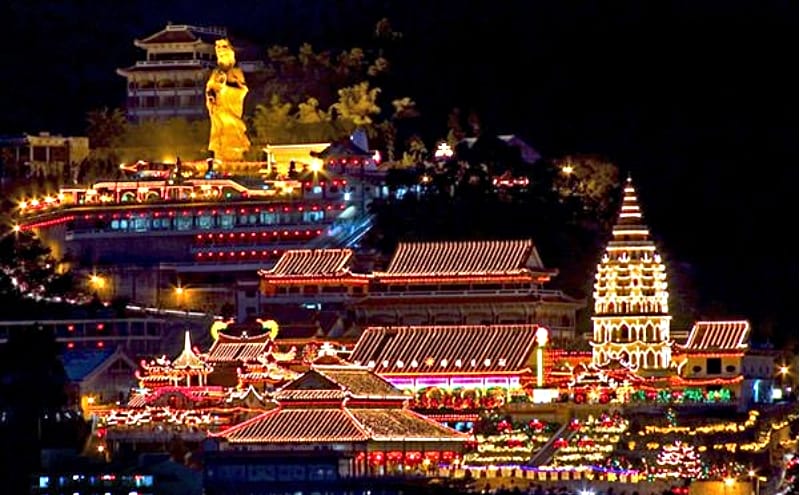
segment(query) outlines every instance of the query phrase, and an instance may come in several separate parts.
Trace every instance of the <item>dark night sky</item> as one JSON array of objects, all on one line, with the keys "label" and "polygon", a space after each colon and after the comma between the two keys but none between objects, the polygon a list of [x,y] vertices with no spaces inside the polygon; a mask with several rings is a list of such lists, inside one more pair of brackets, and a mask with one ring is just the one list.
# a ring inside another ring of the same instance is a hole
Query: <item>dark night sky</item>
[{"label": "dark night sky", "polygon": [[0,9],[4,25],[3,57],[6,63],[0,86],[4,96],[0,114],[0,133],[48,131],[83,133],[85,112],[93,107],[121,105],[125,83],[114,71],[141,56],[131,41],[159,30],[166,22],[226,25],[233,34],[265,45],[284,44],[296,49],[300,42],[310,40],[316,47],[348,47],[358,43],[380,17],[388,16],[405,37],[395,66],[404,68],[397,76],[418,103],[426,120],[444,135],[447,111],[455,105],[476,108],[490,127],[519,134],[545,154],[597,151],[634,175],[647,221],[663,252],[688,266],[705,308],[717,303],[733,316],[749,317],[757,329],[769,324],[796,340],[798,316],[797,149],[797,5],[793,1],[553,2],[306,0],[262,0],[258,2],[157,1],[121,2],[6,0]]}]

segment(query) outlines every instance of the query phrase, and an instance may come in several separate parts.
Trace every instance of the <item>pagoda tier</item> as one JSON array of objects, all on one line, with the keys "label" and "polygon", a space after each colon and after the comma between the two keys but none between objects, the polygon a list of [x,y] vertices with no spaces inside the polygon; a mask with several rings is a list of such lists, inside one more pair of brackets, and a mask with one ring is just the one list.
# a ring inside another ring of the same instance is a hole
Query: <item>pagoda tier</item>
[{"label": "pagoda tier", "polygon": [[593,337],[590,343],[593,351],[592,362],[601,367],[615,361],[632,370],[653,370],[670,368],[671,359],[670,318],[668,312],[668,298],[666,269],[650,236],[649,229],[643,224],[642,215],[632,181],[628,178],[624,190],[624,196],[620,214],[613,230],[613,238],[607,246],[601,261],[598,265],[593,295],[594,299]]}]

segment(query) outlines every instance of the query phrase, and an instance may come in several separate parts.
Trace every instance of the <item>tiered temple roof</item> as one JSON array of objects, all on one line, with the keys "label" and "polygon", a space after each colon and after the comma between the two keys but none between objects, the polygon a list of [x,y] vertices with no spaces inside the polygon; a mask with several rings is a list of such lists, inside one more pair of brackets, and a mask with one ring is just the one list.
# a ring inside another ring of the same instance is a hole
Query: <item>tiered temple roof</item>
[{"label": "tiered temple roof", "polygon": [[406,442],[444,443],[450,447],[468,440],[468,436],[447,428],[404,407],[405,398],[399,390],[364,367],[318,365],[274,394],[280,407],[214,435],[234,444],[276,444]]},{"label": "tiered temple roof", "polygon": [[353,251],[349,249],[298,249],[296,250],[289,250],[284,253],[272,269],[258,271],[264,283],[293,284],[314,282],[318,284],[327,282],[340,283],[345,279],[363,284],[368,283],[368,277],[351,274],[349,267],[352,260]]},{"label": "tiered temple roof", "polygon": [[213,27],[199,27],[187,25],[168,25],[164,29],[145,38],[135,40],[135,46],[144,47],[148,45],[170,43],[213,43],[218,39],[224,38],[227,34],[225,28]]},{"label": "tiered temple roof", "polygon": [[540,282],[547,281],[557,271],[545,268],[534,245],[531,240],[495,240],[491,241],[456,241],[400,243],[386,270],[372,274],[383,283],[405,283],[416,280],[423,281],[446,278],[468,279],[472,278],[487,279],[518,279],[522,281],[530,280],[532,275],[536,275]]},{"label": "tiered temple roof", "polygon": [[215,363],[226,362],[230,363],[256,361],[259,356],[270,353],[274,345],[273,341],[269,333],[265,333],[253,336],[243,336],[237,337],[219,332],[219,336],[210,349],[207,356],[207,361]]},{"label": "tiered temple roof", "polygon": [[530,371],[528,364],[535,349],[535,338],[538,325],[464,325],[452,326],[372,327],[365,329],[354,350],[351,359],[355,364],[369,366],[378,373],[431,374],[510,373],[519,373]]},{"label": "tiered temple roof", "polygon": [[696,321],[685,344],[679,349],[689,352],[706,352],[713,351],[742,352],[748,348],[747,340],[749,336],[750,328],[749,322],[745,320],[738,320],[734,321]]}]

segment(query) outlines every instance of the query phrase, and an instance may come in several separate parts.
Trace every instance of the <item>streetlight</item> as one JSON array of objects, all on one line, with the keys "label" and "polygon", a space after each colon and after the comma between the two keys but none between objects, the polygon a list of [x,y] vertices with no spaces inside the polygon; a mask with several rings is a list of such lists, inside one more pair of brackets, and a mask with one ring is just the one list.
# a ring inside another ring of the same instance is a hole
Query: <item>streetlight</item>
[{"label": "streetlight", "polygon": [[89,283],[90,281],[91,286],[97,290],[104,289],[106,282],[103,277],[96,274],[92,274],[89,278]]},{"label": "streetlight", "polygon": [[748,472],[748,476],[751,481],[751,487],[754,480],[755,482],[755,495],[760,495],[760,484],[761,480],[766,481],[766,477],[757,476],[755,469],[750,469]]},{"label": "streetlight", "polygon": [[723,481],[724,485],[724,490],[726,494],[728,493],[728,489],[734,485],[735,483],[735,479],[731,477],[725,477]]},{"label": "streetlight", "polygon": [[561,172],[568,176],[572,174],[574,172],[574,168],[573,166],[568,164],[563,166],[562,165]]},{"label": "streetlight", "polygon": [[788,365],[784,364],[783,364],[778,367],[778,372],[780,376],[780,386],[783,393],[785,386],[786,382],[786,378],[789,373],[790,369]]}]

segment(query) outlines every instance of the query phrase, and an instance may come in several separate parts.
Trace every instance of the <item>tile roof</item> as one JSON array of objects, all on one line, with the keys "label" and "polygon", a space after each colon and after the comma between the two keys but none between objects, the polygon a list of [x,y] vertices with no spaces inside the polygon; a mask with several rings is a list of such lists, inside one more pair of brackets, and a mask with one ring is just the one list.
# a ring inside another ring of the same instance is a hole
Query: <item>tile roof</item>
[{"label": "tile roof", "polygon": [[349,365],[344,366],[332,365],[314,365],[313,370],[341,386],[346,391],[355,396],[371,396],[394,397],[404,396],[402,392],[390,383],[366,368],[360,368]]},{"label": "tile roof", "polygon": [[354,349],[350,359],[357,365],[371,366],[376,373],[464,373],[487,372],[519,372],[527,369],[531,356],[535,349],[535,336],[538,325],[456,325],[448,326],[370,327],[365,329]]},{"label": "tile roof", "polygon": [[214,343],[208,352],[207,361],[214,362],[253,361],[262,353],[270,351],[273,344],[268,333],[263,334],[250,337],[248,336],[236,337],[221,333],[218,338]]},{"label": "tile roof", "polygon": [[113,348],[102,349],[70,350],[64,353],[61,357],[67,376],[70,381],[81,381],[99,367],[116,352]]},{"label": "tile roof", "polygon": [[284,408],[273,410],[232,427],[214,436],[221,436],[231,443],[303,443],[326,442],[344,442],[365,441],[369,438],[367,433],[359,426],[351,415],[337,406],[333,408],[314,408],[306,409]]},{"label": "tile roof", "polygon": [[750,328],[749,322],[745,320],[740,320],[736,321],[696,321],[683,348],[688,351],[725,350],[744,350],[748,348],[747,340],[749,336]]},{"label": "tile roof", "polygon": [[374,272],[375,277],[409,276],[497,275],[523,274],[530,270],[544,270],[544,266],[531,240],[497,240],[493,241],[453,241],[400,243],[397,248],[385,272]]},{"label": "tile roof", "polygon": [[281,388],[275,395],[276,399],[297,400],[306,396],[306,392],[315,392],[308,397],[314,396],[316,398],[350,397],[400,399],[406,398],[401,391],[388,382],[365,367],[358,367],[349,365],[313,365],[311,369],[300,377]]},{"label": "tile roof", "polygon": [[311,152],[311,156],[323,159],[346,157],[371,157],[372,153],[363,149],[348,139],[344,139],[340,141],[332,143],[322,151],[318,152]]},{"label": "tile roof", "polygon": [[168,25],[166,28],[145,38],[140,40],[136,40],[137,45],[144,44],[167,43],[191,43],[199,40],[208,43],[213,43],[217,39],[224,38],[226,33],[220,28],[207,28],[184,25]]},{"label": "tile roof", "polygon": [[[438,439],[447,438],[459,439],[453,430],[408,409],[394,409],[354,408],[349,410],[363,428],[371,433],[371,439],[395,439],[399,437],[408,440]],[[463,435],[463,440],[467,439],[468,435]]]},{"label": "tile roof", "polygon": [[229,443],[305,443],[328,442],[355,442],[371,440],[440,441],[465,441],[471,438],[467,435],[457,432],[407,409],[397,408],[345,408],[338,406],[318,408],[282,408],[270,411],[212,436],[224,437]]},{"label": "tile roof", "polygon": [[297,249],[286,251],[280,258],[274,267],[269,270],[264,270],[260,272],[262,276],[269,277],[304,276],[335,276],[345,274],[353,253],[351,249]]}]

